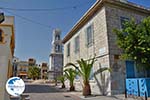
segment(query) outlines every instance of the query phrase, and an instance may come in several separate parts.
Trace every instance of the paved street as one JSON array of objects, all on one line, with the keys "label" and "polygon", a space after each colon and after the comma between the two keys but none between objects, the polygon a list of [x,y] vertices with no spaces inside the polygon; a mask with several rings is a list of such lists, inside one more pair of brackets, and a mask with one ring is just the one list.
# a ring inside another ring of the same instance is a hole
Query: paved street
[{"label": "paved street", "polygon": [[29,95],[30,99],[31,100],[83,100],[77,96],[74,96],[76,95],[69,93],[71,92],[68,92],[65,90],[60,89],[55,87],[56,86],[52,86],[44,84],[30,84],[26,85],[26,87],[24,95]]},{"label": "paved street", "polygon": [[[81,95],[81,92],[67,92],[66,90],[60,89],[57,87],[51,85],[41,84],[27,84],[26,86],[25,93],[22,95],[29,95],[29,99],[28,96],[26,100],[125,100],[124,98],[124,95],[114,96],[91,96],[86,98]],[[129,98],[127,99],[126,100],[132,100],[134,99],[132,98]],[[138,100],[136,99],[135,99],[134,100]]]}]

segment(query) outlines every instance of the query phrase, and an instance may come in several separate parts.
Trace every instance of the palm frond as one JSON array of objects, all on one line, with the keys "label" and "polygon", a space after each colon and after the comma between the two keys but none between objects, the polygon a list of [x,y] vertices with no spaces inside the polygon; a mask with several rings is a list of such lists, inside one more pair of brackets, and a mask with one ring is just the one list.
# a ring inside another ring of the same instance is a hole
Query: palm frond
[{"label": "palm frond", "polygon": [[57,79],[61,81],[63,84],[65,82],[66,78],[66,76],[64,74],[63,76],[59,76]]},{"label": "palm frond", "polygon": [[68,68],[64,70],[66,77],[70,82],[72,85],[73,83],[73,82],[75,78],[75,77],[77,74],[76,70],[75,70],[71,68]]},{"label": "palm frond", "polygon": [[94,76],[100,73],[102,73],[102,72],[107,70],[107,71],[111,72],[111,69],[106,67],[98,69],[95,73],[94,71],[94,74],[91,76]]}]

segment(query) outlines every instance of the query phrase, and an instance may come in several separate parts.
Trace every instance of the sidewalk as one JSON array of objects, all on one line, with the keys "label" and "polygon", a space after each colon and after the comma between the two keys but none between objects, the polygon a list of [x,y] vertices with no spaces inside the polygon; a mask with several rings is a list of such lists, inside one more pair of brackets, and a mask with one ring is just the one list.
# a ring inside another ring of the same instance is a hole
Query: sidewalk
[{"label": "sidewalk", "polygon": [[[77,91],[71,92],[67,91],[70,89],[68,88],[64,88],[66,89],[61,89],[65,92],[67,92],[67,94],[74,95],[74,96],[78,96],[78,97],[82,99],[80,100],[145,100],[144,96],[143,98],[141,97],[134,97],[130,96],[127,98],[126,99],[124,94],[109,96],[95,95],[94,94],[90,96],[86,97],[83,96],[81,91]],[[61,85],[60,87],[60,84],[59,84],[55,87],[60,89]],[[149,100],[150,100],[150,98],[146,99]]]},{"label": "sidewalk", "polygon": [[[125,98],[125,95],[123,94],[111,96],[107,96],[97,95],[93,95],[86,97],[82,96],[82,93],[80,92],[71,92],[73,93],[69,93],[71,94],[79,97],[84,100],[145,100],[145,98],[135,97],[131,97]],[[150,100],[150,99],[146,99],[149,100]]]}]

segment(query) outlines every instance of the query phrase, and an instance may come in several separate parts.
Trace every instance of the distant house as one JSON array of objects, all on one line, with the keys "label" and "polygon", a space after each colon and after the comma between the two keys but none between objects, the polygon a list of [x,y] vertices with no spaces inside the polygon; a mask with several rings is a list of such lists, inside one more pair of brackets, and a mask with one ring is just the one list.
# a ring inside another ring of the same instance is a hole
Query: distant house
[{"label": "distant house", "polygon": [[[147,9],[139,5],[129,2],[126,0],[97,0],[95,4],[84,14],[81,18],[72,28],[67,34],[62,41],[64,45],[64,65],[70,62],[75,63],[76,61],[77,60],[81,58],[88,59],[95,56],[96,55],[97,60],[92,70],[92,74],[93,73],[98,69],[101,67],[108,67],[112,68],[113,72],[107,72],[103,73],[103,77],[100,76],[102,75],[98,75],[94,78],[91,78],[91,83],[92,93],[99,93],[97,94],[103,93],[108,95],[115,94],[124,93],[124,82],[126,70],[125,66],[125,62],[120,60],[119,56],[121,55],[122,51],[117,47],[116,42],[116,34],[111,31],[115,28],[121,29],[123,28],[123,24],[126,20],[130,20],[131,18],[135,18],[136,22],[138,23],[144,18],[150,15],[150,10]],[[76,87],[77,89],[81,89],[83,87],[81,87],[79,79],[77,79],[76,83]]]},{"label": "distant house", "polygon": [[13,65],[13,77],[17,76],[17,69],[19,60],[20,59],[14,56],[13,59],[13,63],[12,61]]},{"label": "distant house", "polygon": [[26,61],[20,61],[19,58],[15,57],[13,59],[13,76],[15,76],[19,77],[23,79],[27,79],[28,77],[28,71],[30,67],[37,66],[36,61],[36,59],[32,58],[30,58]]},{"label": "distant house", "polygon": [[46,63],[42,63],[41,68],[41,79],[48,79],[48,64]]},{"label": "distant house", "polygon": [[29,65],[28,61],[19,61],[17,65],[17,76],[23,79],[27,79],[28,77],[28,73]]},{"label": "distant house", "polygon": [[32,58],[29,58],[28,61],[29,66],[35,66],[36,64],[36,59]]},{"label": "distant house", "polygon": [[6,93],[5,88],[5,84],[8,78],[12,77],[13,73],[12,71],[13,69],[12,60],[14,55],[15,43],[15,39],[14,24],[14,17],[12,16],[5,16],[5,20],[4,22],[0,24],[0,100],[9,100],[9,95]]}]

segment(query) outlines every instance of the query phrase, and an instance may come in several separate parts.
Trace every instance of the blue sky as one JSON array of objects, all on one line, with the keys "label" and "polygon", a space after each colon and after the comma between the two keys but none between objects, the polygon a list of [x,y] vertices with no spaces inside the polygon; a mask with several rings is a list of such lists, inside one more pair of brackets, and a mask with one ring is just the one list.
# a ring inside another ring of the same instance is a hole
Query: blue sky
[{"label": "blue sky", "polygon": [[[96,0],[0,0],[0,8],[5,7],[3,8],[30,9],[51,9],[53,10],[45,11],[23,11],[21,10],[19,11],[16,10],[0,9],[7,15],[15,16],[15,33],[16,39],[15,56],[19,58],[21,60],[26,60],[31,57],[36,59],[38,63],[43,62],[47,62],[48,64],[50,51],[51,50],[52,30],[55,28],[60,28],[62,31],[62,37],[64,37],[64,36],[80,18],[91,6]],[[146,6],[146,7],[150,7],[150,0],[128,0],[135,3]],[[55,8],[69,8],[67,9],[53,9]]]}]

